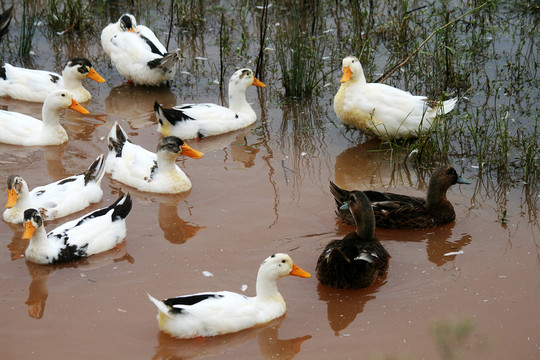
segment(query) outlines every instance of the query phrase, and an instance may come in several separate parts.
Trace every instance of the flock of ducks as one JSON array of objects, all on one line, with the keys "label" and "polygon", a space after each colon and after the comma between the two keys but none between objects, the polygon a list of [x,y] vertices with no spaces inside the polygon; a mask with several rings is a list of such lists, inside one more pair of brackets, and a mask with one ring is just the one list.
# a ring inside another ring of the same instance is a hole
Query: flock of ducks
[{"label": "flock of ducks", "polygon": [[[171,194],[189,191],[192,186],[191,181],[175,163],[179,155],[200,159],[204,154],[188,146],[182,139],[203,138],[243,128],[255,122],[257,115],[246,100],[246,91],[251,86],[266,87],[254,75],[252,70],[245,68],[234,72],[229,83],[229,107],[212,104],[186,104],[167,109],[156,102],[154,108],[162,137],[154,153],[133,143],[119,124],[115,123],[108,136],[108,156],[101,155],[82,173],[30,190],[24,179],[16,174],[8,176],[6,209],[3,214],[4,221],[24,224],[23,239],[31,240],[24,256],[30,261],[43,265],[69,262],[108,250],[122,242],[126,235],[125,220],[133,205],[129,194],[121,196],[110,206],[86,214],[47,233],[43,223],[79,211],[102,199],[101,180],[106,172],[113,179],[140,191]],[[438,226],[455,220],[455,213],[445,194],[451,185],[468,183],[451,167],[442,167],[433,173],[426,198],[416,198],[398,194],[345,190],[330,182],[330,188],[337,206],[336,213],[342,221],[356,227],[355,231],[326,245],[317,262],[316,277],[323,285],[338,288],[367,288],[387,273],[390,256],[375,235],[375,227],[398,228],[421,228]],[[185,338],[220,335],[267,323],[287,312],[285,302],[277,288],[277,280],[289,275],[307,278],[311,275],[297,266],[287,254],[277,253],[263,261],[258,272],[255,298],[226,291],[201,293],[158,300],[148,295],[158,310],[157,318],[160,329],[176,337]],[[87,110],[78,103],[90,101],[91,95],[82,85],[86,77],[98,82],[106,82],[85,58],[76,58],[68,62],[61,75],[47,71],[20,68],[5,64],[0,68],[0,96],[43,103],[42,120],[14,112],[0,110],[0,143],[27,146],[58,145],[69,140],[59,121],[61,111],[68,108],[86,114]],[[349,124],[384,138],[411,137],[430,127],[437,116],[448,112],[456,105],[456,98],[430,106],[425,98],[386,85],[367,83],[360,62],[351,56],[344,59],[342,83],[334,102],[335,112],[344,124]],[[137,23],[133,14],[123,14],[117,22],[109,24],[101,33],[101,44],[116,69],[131,83],[141,85],[159,85],[173,80],[181,54],[179,49],[169,53],[150,28]]]}]

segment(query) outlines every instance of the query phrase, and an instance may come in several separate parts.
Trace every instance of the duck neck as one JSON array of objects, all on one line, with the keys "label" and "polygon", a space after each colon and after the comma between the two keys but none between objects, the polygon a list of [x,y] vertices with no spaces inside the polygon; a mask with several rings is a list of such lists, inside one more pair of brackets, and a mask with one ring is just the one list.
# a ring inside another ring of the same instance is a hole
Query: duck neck
[{"label": "duck neck", "polygon": [[57,108],[55,109],[48,107],[44,105],[42,110],[42,114],[43,126],[45,127],[54,128],[58,126],[59,126],[60,112],[61,114],[62,109]]},{"label": "duck neck", "polygon": [[73,92],[74,90],[78,90],[82,87],[82,83],[81,79],[78,78],[72,74],[67,73],[65,70],[62,73],[62,78],[63,86],[67,89]]},{"label": "duck neck", "polygon": [[440,205],[442,203],[446,201],[447,201],[446,196],[446,190],[443,191],[440,187],[435,185],[430,182],[427,193],[426,204],[426,208],[429,209],[437,209]]},{"label": "duck neck", "polygon": [[46,232],[44,227],[40,226],[36,228],[32,237],[29,244],[28,249],[38,249],[43,246],[45,246],[48,244],[48,240]]},{"label": "duck neck", "polygon": [[157,165],[160,172],[167,172],[175,169],[175,163],[177,156],[178,155],[165,151],[159,151],[157,154]]},{"label": "duck neck", "polygon": [[356,234],[363,239],[370,239],[374,237],[375,220],[373,216],[370,216],[366,214],[360,219],[356,217],[354,217],[354,218],[356,225]]},{"label": "duck neck", "polygon": [[364,72],[362,66],[359,66],[354,72],[351,80],[355,83],[359,84],[363,84],[362,85],[367,83]]},{"label": "duck neck", "polygon": [[236,113],[239,113],[247,110],[248,109],[252,111],[251,107],[247,101],[246,96],[246,90],[242,91],[238,88],[234,88],[229,87],[229,108]]},{"label": "duck neck", "polygon": [[278,291],[277,284],[278,279],[274,278],[262,277],[260,270],[257,277],[256,288],[256,294],[257,298],[263,300],[276,297],[276,295],[281,296]]}]

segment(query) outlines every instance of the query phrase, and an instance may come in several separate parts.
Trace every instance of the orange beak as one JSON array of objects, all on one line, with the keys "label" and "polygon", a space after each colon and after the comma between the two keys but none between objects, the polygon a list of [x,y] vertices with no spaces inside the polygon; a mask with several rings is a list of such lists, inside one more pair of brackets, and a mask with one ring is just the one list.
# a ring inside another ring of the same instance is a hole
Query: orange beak
[{"label": "orange beak", "polygon": [[343,75],[340,81],[340,83],[344,83],[350,80],[350,79],[352,75],[352,71],[351,71],[349,66],[343,68]]},{"label": "orange beak", "polygon": [[28,240],[32,238],[35,230],[35,228],[32,224],[30,220],[24,223],[24,232],[22,236],[23,241],[24,240]]},{"label": "orange beak", "polygon": [[15,206],[17,201],[18,195],[14,188],[7,190],[8,199],[7,199],[5,207],[8,209],[10,209]]},{"label": "orange beak", "polygon": [[89,114],[89,111],[87,110],[79,104],[76,100],[72,99],[72,104],[68,107],[71,109],[79,112],[83,114]]},{"label": "orange beak", "polygon": [[298,266],[293,263],[293,268],[290,273],[289,275],[298,276],[298,277],[307,278],[311,277],[311,274],[298,267]]},{"label": "orange beak", "polygon": [[129,32],[136,33],[135,29],[131,28],[127,29]]},{"label": "orange beak", "polygon": [[203,157],[204,155],[204,153],[198,151],[192,148],[186,144],[185,144],[181,146],[182,151],[182,155],[184,155],[195,159],[199,159]]},{"label": "orange beak", "polygon": [[266,85],[256,78],[254,76],[254,80],[252,84],[252,85],[260,87],[266,87]]},{"label": "orange beak", "polygon": [[105,81],[105,79],[98,74],[93,68],[90,68],[87,77],[95,81],[100,83],[104,83]]}]

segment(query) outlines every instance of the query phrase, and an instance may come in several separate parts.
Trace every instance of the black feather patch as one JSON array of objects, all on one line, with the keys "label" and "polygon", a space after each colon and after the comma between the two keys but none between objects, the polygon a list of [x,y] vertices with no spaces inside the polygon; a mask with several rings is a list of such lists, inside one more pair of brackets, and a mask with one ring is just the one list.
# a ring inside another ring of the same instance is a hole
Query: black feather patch
[{"label": "black feather patch", "polygon": [[122,151],[123,147],[127,140],[120,126],[116,126],[116,141],[113,137],[109,137],[109,146],[108,144],[109,150],[115,149],[114,150],[116,154],[116,157],[121,157],[122,155]]},{"label": "black feather patch", "polygon": [[[161,106],[161,112],[163,115],[173,126],[178,122],[193,120],[195,120],[193,118],[189,116],[181,110],[178,110],[173,108],[169,109],[163,108]],[[192,107],[189,105],[185,106],[184,106],[180,109],[189,109]]]},{"label": "black feather patch", "polygon": [[3,80],[7,80],[6,75],[6,74],[5,70],[4,65],[0,68],[0,76]]},{"label": "black feather patch", "polygon": [[158,50],[158,49],[152,41],[151,41],[146,37],[142,35],[140,35],[141,39],[143,39],[149,46],[151,50],[151,52],[161,56],[162,56],[166,55],[164,54]]},{"label": "black feather patch", "polygon": [[125,196],[125,200],[123,204],[118,205],[119,203],[124,197],[121,197],[111,205],[108,207],[97,210],[89,214],[80,220],[75,226],[79,226],[81,224],[85,221],[90,219],[105,215],[107,213],[112,209],[114,210],[111,216],[113,222],[118,219],[124,219],[128,215],[130,211],[132,206],[132,202],[129,194]]},{"label": "black feather patch", "polygon": [[154,69],[161,65],[162,58],[157,58],[148,62],[147,63],[147,64],[150,69]]},{"label": "black feather patch", "polygon": [[163,301],[165,305],[171,308],[170,311],[174,313],[182,313],[185,309],[174,307],[175,306],[183,305],[186,306],[190,306],[210,298],[216,298],[216,299],[224,297],[223,295],[215,294],[203,294],[184,296],[172,298],[167,299]]},{"label": "black feather patch", "polygon": [[62,185],[70,182],[76,181],[76,177],[69,177],[65,179],[64,179],[58,183],[58,185]]},{"label": "black feather patch", "polygon": [[53,75],[54,74],[49,74],[50,76],[50,80],[51,82],[56,84],[59,80],[60,79],[59,76]]},{"label": "black feather patch", "polygon": [[98,172],[97,169],[99,165],[103,165],[103,160],[102,156],[101,156],[97,158],[83,174],[84,174],[84,182],[86,186],[90,181],[95,179],[97,174],[99,174],[99,170]]},{"label": "black feather patch", "polygon": [[64,243],[65,247],[62,248],[59,253],[57,258],[53,260],[53,264],[63,263],[67,262],[71,262],[82,258],[87,256],[88,243],[81,247],[77,247],[76,245],[67,245],[67,235],[64,239]]}]

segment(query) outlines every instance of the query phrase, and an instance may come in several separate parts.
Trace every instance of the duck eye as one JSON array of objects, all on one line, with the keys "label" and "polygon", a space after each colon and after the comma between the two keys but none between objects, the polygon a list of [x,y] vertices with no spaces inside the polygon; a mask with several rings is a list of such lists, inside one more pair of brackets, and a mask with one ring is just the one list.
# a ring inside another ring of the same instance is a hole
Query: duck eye
[{"label": "duck eye", "polygon": [[61,96],[65,97],[65,94],[63,92]]},{"label": "duck eye", "polygon": [[287,261],[285,260],[280,261],[283,263],[284,263]]}]

